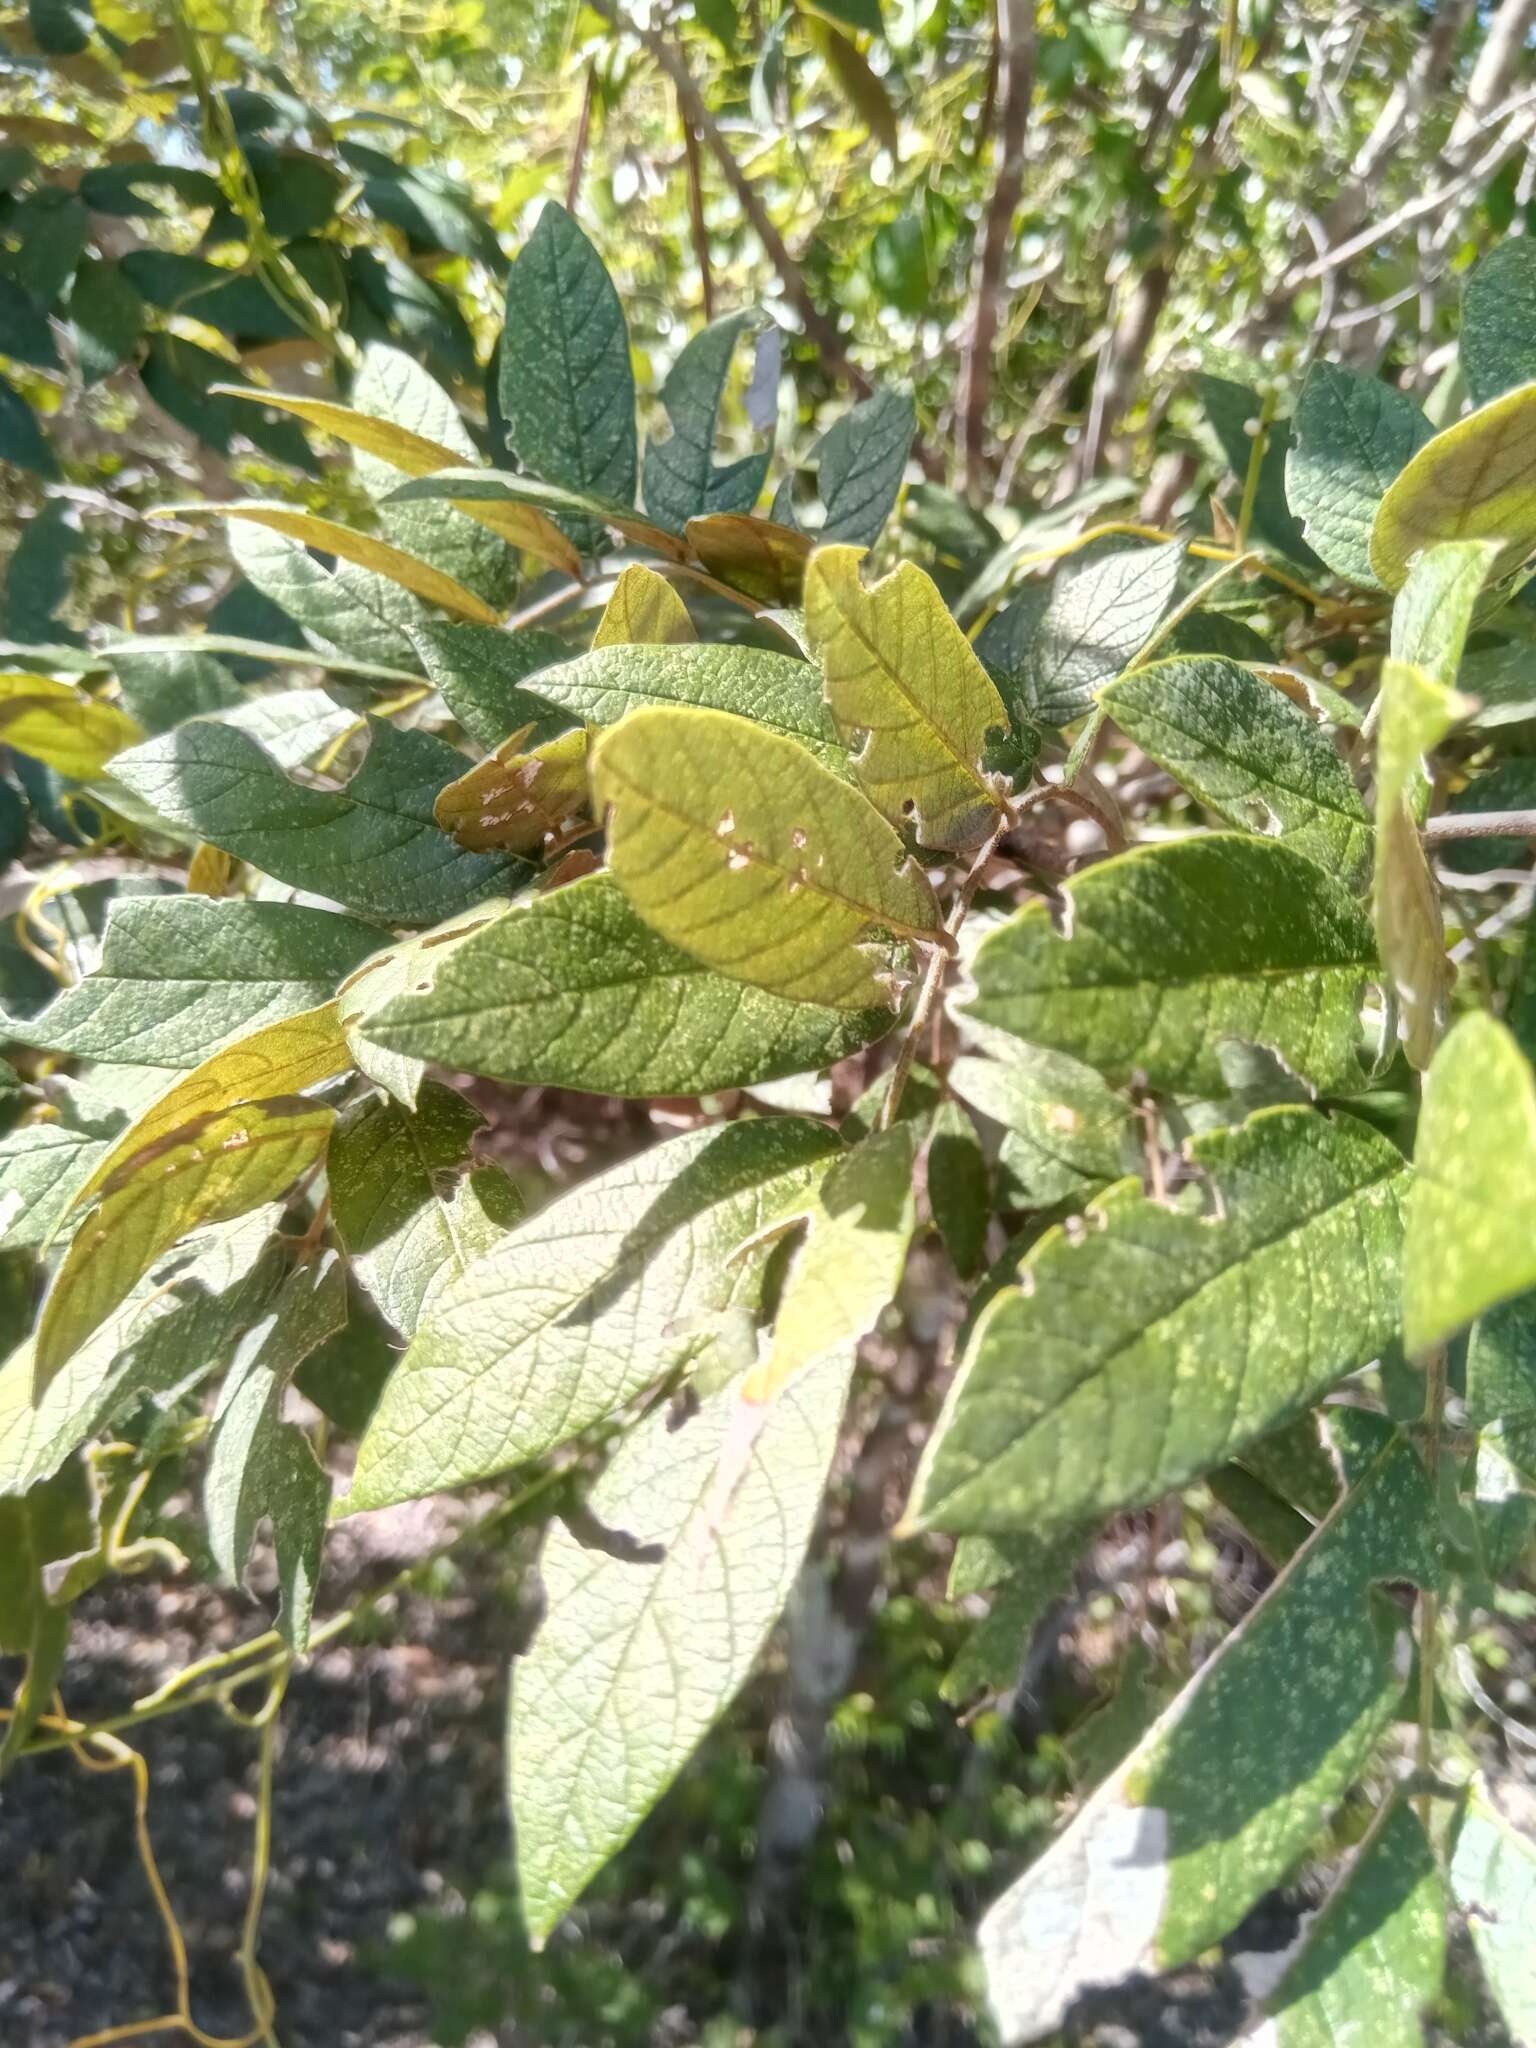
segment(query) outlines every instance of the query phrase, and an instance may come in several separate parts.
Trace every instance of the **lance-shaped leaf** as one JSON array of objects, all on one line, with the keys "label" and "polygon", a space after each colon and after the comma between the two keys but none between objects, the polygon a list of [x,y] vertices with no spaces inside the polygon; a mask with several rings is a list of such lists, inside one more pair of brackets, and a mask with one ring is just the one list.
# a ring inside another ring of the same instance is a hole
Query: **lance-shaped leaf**
[{"label": "lance-shaped leaf", "polygon": [[211,1055],[165,1088],[113,1143],[96,1165],[75,1200],[85,1200],[102,1188],[112,1176],[145,1149],[160,1144],[184,1126],[250,1101],[294,1094],[344,1070],[351,1063],[334,1002],[259,1027]]},{"label": "lance-shaped leaf", "polygon": [[1410,1805],[1399,1796],[1384,1809],[1286,1966],[1282,1978],[1263,2000],[1264,2021],[1243,2039],[1249,2048],[1338,2048],[1353,2041],[1374,2048],[1422,2048],[1425,2016],[1441,1990],[1446,1950],[1446,1896],[1433,1849]]},{"label": "lance-shaped leaf", "polygon": [[441,791],[434,806],[435,821],[462,846],[478,852],[498,850],[530,858],[541,856],[550,844],[566,841],[576,832],[593,829],[587,817],[589,733],[578,729],[525,751],[527,732],[516,732],[489,757]]},{"label": "lance-shaped leaf", "polygon": [[1536,1974],[1532,1974],[1531,1929],[1536,1920],[1536,1836],[1515,1826],[1497,1807],[1487,1786],[1479,1781],[1461,1818],[1449,1869],[1451,1892],[1464,1915],[1486,1982],[1516,2042],[1523,2048],[1536,2039]]},{"label": "lance-shaped leaf", "polygon": [[[817,472],[817,489],[825,512],[815,537],[824,543],[842,542],[861,547],[872,546],[882,530],[899,493],[916,426],[915,406],[909,393],[888,387],[848,409],[820,440],[812,456]],[[792,482],[787,478],[775,495],[771,518],[780,525],[797,528]]]},{"label": "lance-shaped leaf", "polygon": [[1432,436],[1433,428],[1420,409],[1408,398],[1378,378],[1321,361],[1310,369],[1297,404],[1285,466],[1286,495],[1291,511],[1300,518],[1307,542],[1334,572],[1365,588],[1381,587],[1370,561],[1370,535],[1381,500],[1404,466]]},{"label": "lance-shaped leaf", "polygon": [[100,1545],[90,1484],[83,1466],[78,1463],[52,1480],[37,1484],[24,1499],[0,1500],[0,1654],[26,1658],[25,1673],[12,1694],[0,1739],[0,1779],[17,1758],[49,1702],[62,1670],[70,1628],[66,1599],[51,1600],[44,1568],[58,1567]]},{"label": "lance-shaped leaf", "polygon": [[361,1447],[349,1508],[374,1508],[460,1484],[535,1458],[613,1411],[700,1349],[699,1319],[734,1308],[755,1310],[762,1282],[762,1260],[729,1255],[773,1219],[802,1212],[810,1186],[837,1146],[826,1128],[798,1120],[774,1119],[690,1132],[601,1175],[515,1229],[441,1293],[388,1384]]},{"label": "lance-shaped leaf", "polygon": [[215,511],[225,518],[252,523],[302,545],[329,554],[381,578],[429,604],[436,605],[455,614],[490,625],[498,623],[499,611],[442,571],[392,545],[332,521],[279,502],[247,500],[226,504],[179,507],[182,512]]},{"label": "lance-shaped leaf", "polygon": [[1125,1097],[1109,1087],[1090,1067],[1037,1046],[1028,1046],[1002,1032],[985,1033],[987,1057],[962,1053],[947,1075],[957,1095],[1003,1128],[997,1163],[1006,1207],[1044,1207],[1083,1196],[1134,1169],[1138,1155],[1134,1115]]},{"label": "lance-shaped leaf", "polygon": [[17,1042],[103,1062],[181,1068],[201,1063],[219,1042],[326,1003],[341,981],[379,947],[378,930],[348,917],[294,904],[225,901],[191,896],[120,898],[110,908],[98,967],[32,1019],[1,1018],[6,1035]]},{"label": "lance-shaped leaf", "polygon": [[514,731],[528,728],[536,743],[555,736],[572,722],[559,707],[538,693],[538,682],[524,690],[523,681],[569,659],[571,649],[555,635],[535,628],[513,631],[495,630],[472,624],[432,624],[413,628],[412,639],[426,672],[467,734],[482,747],[496,748]]},{"label": "lance-shaped leaf", "polygon": [[284,1401],[293,1373],[318,1346],[346,1326],[347,1312],[345,1265],[333,1251],[291,1274],[266,1318],[246,1338],[221,1390],[214,1418],[203,1496],[210,1547],[219,1570],[238,1582],[244,1575],[260,1520],[270,1520],[281,1596],[280,1633],[290,1648],[301,1654],[307,1646],[332,1485],[301,1426],[283,1419]]},{"label": "lance-shaped leaf", "polygon": [[[522,465],[538,478],[584,493],[633,505],[637,470],[635,395],[624,315],[617,293],[595,249],[570,214],[554,202],[546,202],[533,233],[508,273],[505,316],[500,352],[499,399],[511,445]],[[601,538],[594,521],[566,518],[563,525],[584,552],[594,552]]]},{"label": "lance-shaped leaf", "polygon": [[834,1349],[845,1350],[869,1332],[897,1292],[915,1222],[913,1171],[920,1130],[908,1121],[870,1135],[835,1163],[813,1190],[807,1212],[808,1232],[785,1282],[768,1356],[746,1376],[741,1389],[744,1400],[757,1405],[771,1403],[811,1361]]},{"label": "lance-shaped leaf", "polygon": [[83,780],[95,776],[114,755],[143,739],[142,728],[119,706],[94,698],[78,685],[50,676],[13,672],[0,674],[0,742],[70,777]]},{"label": "lance-shaped leaf", "polygon": [[723,582],[768,607],[792,606],[799,603],[812,543],[809,538],[762,519],[743,514],[716,513],[689,520],[687,542],[701,566]]},{"label": "lance-shaped leaf", "polygon": [[18,1492],[53,1472],[83,1443],[144,1397],[168,1404],[223,1367],[243,1331],[264,1311],[282,1269],[282,1255],[273,1235],[278,1212],[266,1209],[197,1231],[171,1253],[152,1263],[121,1305],[71,1357],[34,1402],[33,1343],[22,1344],[0,1368],[0,1496]]},{"label": "lance-shaped leaf", "polygon": [[631,541],[679,562],[688,559],[688,543],[615,499],[536,476],[477,468],[439,472],[401,485],[393,495],[400,503],[445,500],[466,511],[471,507],[507,504],[536,506],[567,526],[599,534],[606,526]]},{"label": "lance-shaped leaf", "polygon": [[230,725],[199,719],[117,757],[112,773],[163,816],[291,886],[344,900],[348,907],[391,924],[432,924],[496,891],[513,889],[530,874],[526,864],[503,854],[476,854],[463,849],[435,823],[434,806],[440,790],[462,772],[464,756],[435,736],[369,719],[369,752],[351,780],[338,789],[320,789],[292,782],[258,743]]},{"label": "lance-shaped leaf", "polygon": [[1444,1340],[1486,1310],[1536,1284],[1536,1076],[1507,1028],[1483,1012],[1462,1018],[1439,1049],[1427,1077],[1415,1155],[1414,1187],[1409,1204],[1404,1283],[1404,1339],[1410,1353],[1419,1353]]},{"label": "lance-shaped leaf", "polygon": [[1223,1094],[1222,1050],[1235,1042],[1263,1046],[1316,1090],[1357,1087],[1358,994],[1377,962],[1369,919],[1350,894],[1309,860],[1272,841],[1215,834],[1138,850],[1094,866],[1065,885],[1067,937],[1055,931],[1045,904],[1031,905],[985,939],[974,960],[975,996],[967,1008],[980,1021],[1079,1059],[1116,1084],[1143,1074],[1152,1087]]},{"label": "lance-shaped leaf", "polygon": [[1467,708],[1464,700],[1441,686],[1422,670],[1391,658],[1383,664],[1376,784],[1376,842],[1373,911],[1380,956],[1398,1000],[1400,1033],[1409,1062],[1421,1070],[1428,1065],[1444,1023],[1454,970],[1447,958],[1438,892],[1419,836],[1416,799],[1424,784],[1423,758],[1447,733]]},{"label": "lance-shaped leaf", "polygon": [[1192,1142],[1189,1158],[1202,1180],[1173,1205],[1147,1197],[1138,1179],[1123,1180],[1095,1201],[1086,1217],[1050,1231],[1023,1260],[1017,1285],[997,1294],[978,1320],[915,1482],[912,1515],[917,1524],[949,1529],[1040,1530],[1097,1519],[1187,1483],[1314,1402],[1335,1381],[1376,1358],[1398,1329],[1406,1168],[1392,1142],[1350,1118],[1325,1119],[1306,1109],[1276,1108]]},{"label": "lance-shaped leaf", "polygon": [[1474,401],[1480,406],[1536,376],[1536,252],[1523,236],[1511,234],[1495,246],[1475,268],[1464,289],[1458,350],[1461,368]]},{"label": "lance-shaped leaf", "polygon": [[1087,550],[1063,563],[1048,594],[1033,591],[1018,599],[977,640],[977,652],[1022,690],[1029,712],[1046,725],[1066,726],[1087,713],[1099,688],[1121,673],[1148,639],[1173,600],[1183,560],[1182,543],[1159,546]]},{"label": "lance-shaped leaf", "polygon": [[623,570],[608,600],[593,637],[592,648],[629,645],[692,645],[697,638],[689,612],[674,587],[663,577],[641,564],[631,564]]},{"label": "lance-shaped leaf", "polygon": [[1536,544],[1536,383],[1506,393],[1433,437],[1412,459],[1383,496],[1370,541],[1370,563],[1380,582],[1391,592],[1400,589],[1418,552],[1445,540],[1484,540],[1499,543],[1490,579],[1496,583],[1517,570]]},{"label": "lance-shaped leaf", "polygon": [[887,1032],[895,1021],[889,1007],[855,1010],[791,1000],[717,974],[667,942],[640,919],[610,875],[596,873],[500,913],[461,940],[420,954],[419,968],[387,990],[360,980],[349,991],[343,1010],[358,1012],[350,1026],[359,1063],[358,1038],[388,1053],[522,1085],[548,1085],[630,1097],[697,1095],[822,1069]]},{"label": "lance-shaped leaf", "polygon": [[384,579],[344,562],[329,570],[297,540],[254,523],[237,521],[229,527],[227,538],[231,557],[258,594],[276,606],[299,628],[304,640],[331,659],[337,658],[414,679],[419,663],[404,627],[430,623],[434,615],[422,602]]},{"label": "lance-shaped leaf", "polygon": [[273,1200],[322,1157],[334,1118],[330,1108],[296,1097],[281,1097],[209,1115],[149,1144],[115,1170],[95,1208],[85,1215],[46,1296],[37,1326],[33,1386],[38,1394],[129,1293],[154,1260],[198,1225],[231,1219]]},{"label": "lance-shaped leaf", "polygon": [[440,1290],[498,1241],[521,1214],[521,1199],[500,1168],[473,1166],[469,1149],[482,1117],[459,1095],[437,1083],[422,1087],[415,1112],[375,1098],[337,1129],[328,1154],[328,1182],[335,1226],[361,1281],[387,1320],[408,1338]]},{"label": "lance-shaped leaf", "polygon": [[1385,1580],[1435,1581],[1432,1505],[1419,1460],[1408,1444],[1392,1440],[1341,1504],[1056,1841],[988,1911],[979,1933],[989,1997],[1004,2043],[1027,2043],[1051,2036],[1082,1992],[1138,1973],[1159,1974],[1210,1947],[1292,1869],[1351,1786],[1398,1708],[1410,1649],[1401,1608],[1375,1588]]},{"label": "lance-shaped leaf", "polygon": [[1371,830],[1361,797],[1340,755],[1315,722],[1274,687],[1251,670],[1216,656],[1154,662],[1125,676],[1102,693],[1100,701],[1130,739],[1171,772],[1193,796],[1230,823],[1274,836],[1354,886],[1370,871]]},{"label": "lance-shaped leaf", "polygon": [[825,1486],[849,1382],[851,1359],[846,1353],[825,1358],[788,1390],[767,1416],[744,1475],[721,1513],[713,1511],[714,1478],[736,1399],[730,1388],[708,1400],[682,1433],[669,1433],[659,1412],[626,1438],[592,1493],[591,1509],[602,1523],[657,1549],[642,1560],[582,1547],[562,1524],[553,1528],[539,1560],[548,1613],[530,1652],[514,1666],[508,1733],[508,1784],[524,1909],[532,1938],[541,1943],[598,1870],[627,1840],[746,1679],[795,1582]]},{"label": "lance-shaped leaf", "polygon": [[900,936],[941,941],[939,911],[928,882],[890,826],[859,792],[819,766],[800,745],[716,711],[651,708],[635,712],[599,740],[591,765],[595,802],[609,808],[609,866],[633,906],[661,935],[724,974],[802,1001],[862,1011],[889,999],[890,983],[878,977],[882,957],[859,942],[872,926]]},{"label": "lance-shaped leaf", "polygon": [[1496,543],[1479,540],[1441,542],[1427,549],[1415,560],[1392,606],[1390,648],[1393,659],[1419,667],[1438,686],[1449,691],[1456,684],[1468,633],[1477,617],[1487,579],[1499,552]]},{"label": "lance-shaped leaf", "polygon": [[644,492],[647,513],[659,523],[681,533],[691,518],[715,513],[750,513],[765,481],[770,455],[766,449],[720,466],[714,462],[714,449],[731,365],[740,339],[761,330],[765,317],[756,309],[727,315],[710,323],[688,341],[668,372],[660,393],[672,429],[668,438],[649,440],[645,451]]},{"label": "lance-shaped leaf", "polygon": [[804,597],[807,632],[824,671],[827,701],[846,740],[865,736],[852,764],[860,784],[877,808],[894,823],[913,818],[921,843],[939,847],[977,846],[1000,819],[1000,791],[982,765],[990,733],[1008,729],[1008,714],[988,675],[929,577],[909,562],[868,588],[861,577],[862,551],[848,546],[818,547],[807,568]]}]

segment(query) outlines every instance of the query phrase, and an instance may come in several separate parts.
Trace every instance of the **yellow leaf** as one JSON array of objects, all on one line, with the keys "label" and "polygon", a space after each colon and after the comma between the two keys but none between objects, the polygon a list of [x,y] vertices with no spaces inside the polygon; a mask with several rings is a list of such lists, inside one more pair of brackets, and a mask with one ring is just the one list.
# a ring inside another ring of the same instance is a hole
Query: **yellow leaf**
[{"label": "yellow leaf", "polygon": [[524,754],[520,749],[531,727],[525,727],[501,745],[494,754],[439,792],[434,813],[437,824],[463,846],[474,851],[501,850],[530,855],[542,854],[548,841],[565,841],[587,818],[589,733],[583,728],[562,735]]},{"label": "yellow leaf", "polygon": [[1511,390],[1430,439],[1391,483],[1378,509],[1370,540],[1370,565],[1386,589],[1395,592],[1402,586],[1418,551],[1445,540],[1488,540],[1501,544],[1488,580],[1495,584],[1519,569],[1536,544],[1536,383]]},{"label": "yellow leaf", "polygon": [[697,638],[691,619],[679,595],[662,576],[640,564],[632,564],[621,573],[593,636],[592,646],[692,644]]},{"label": "yellow leaf", "polygon": [[189,863],[187,874],[187,890],[191,893],[217,898],[228,896],[236,863],[226,851],[203,841],[196,847]]},{"label": "yellow leaf", "polygon": [[807,560],[813,543],[806,537],[753,515],[719,513],[688,520],[686,536],[700,565],[727,585],[770,606],[790,606],[799,604]]},{"label": "yellow leaf", "polygon": [[213,1113],[135,1151],[117,1167],[103,1188],[99,1205],[83,1219],[44,1300],[35,1342],[33,1397],[35,1403],[57,1373],[129,1293],[157,1258],[195,1227],[240,1216],[276,1198],[322,1156],[334,1121],[332,1109],[300,1098],[284,1097]]},{"label": "yellow leaf", "polygon": [[899,1005],[888,959],[858,941],[871,928],[946,945],[935,900],[923,871],[906,855],[898,835],[858,790],[818,764],[800,745],[726,712],[653,706],[631,713],[596,742],[591,770],[595,800],[610,808],[608,854],[611,871],[638,913],[664,937],[722,973],[790,997],[851,1009]]},{"label": "yellow leaf", "polygon": [[48,676],[15,672],[0,674],[0,741],[72,778],[83,780],[95,776],[114,755],[146,737],[137,722],[117,706],[91,697],[78,685]]},{"label": "yellow leaf", "polygon": [[97,1193],[125,1162],[192,1122],[248,1102],[296,1092],[339,1073],[352,1063],[334,1002],[269,1024],[226,1046],[176,1080],[113,1145],[75,1197],[76,1205]]},{"label": "yellow leaf", "polygon": [[979,846],[998,821],[1001,809],[997,784],[981,767],[989,730],[1008,728],[1007,709],[929,576],[909,562],[868,588],[861,578],[862,549],[839,545],[815,549],[805,575],[805,616],[810,643],[824,666],[826,697],[844,737],[868,735],[853,764],[860,786],[893,823],[912,817],[924,845],[955,848]]},{"label": "yellow leaf", "polygon": [[[462,467],[464,454],[382,419],[325,401],[239,386],[214,386],[214,392],[287,412],[350,446],[377,457],[412,477]],[[512,545],[578,578],[582,558],[572,542],[537,506],[465,501],[456,508]]]}]

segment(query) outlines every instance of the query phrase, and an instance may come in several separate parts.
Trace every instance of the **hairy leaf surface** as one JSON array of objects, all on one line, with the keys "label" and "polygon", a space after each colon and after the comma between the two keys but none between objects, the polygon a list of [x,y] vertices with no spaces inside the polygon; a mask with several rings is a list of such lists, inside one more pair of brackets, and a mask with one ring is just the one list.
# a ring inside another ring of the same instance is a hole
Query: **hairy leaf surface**
[{"label": "hairy leaf surface", "polygon": [[1370,561],[1370,536],[1380,502],[1395,478],[1434,432],[1430,422],[1411,400],[1379,378],[1321,361],[1310,369],[1296,406],[1285,470],[1286,495],[1292,512],[1299,516],[1308,543],[1335,573],[1369,589],[1381,587]]},{"label": "hairy leaf surface", "polygon": [[1457,1831],[1449,1872],[1452,1893],[1465,1916],[1482,1971],[1502,2015],[1521,2048],[1536,2038],[1536,1981],[1531,1968],[1530,1930],[1536,1915],[1536,1839],[1507,1820],[1481,1782],[1475,1788]]},{"label": "hairy leaf surface", "polygon": [[690,338],[670,369],[659,393],[672,428],[668,438],[648,440],[644,463],[644,496],[648,516],[680,533],[690,519],[712,513],[750,513],[764,484],[770,457],[766,449],[718,466],[713,458],[721,411],[737,342],[762,328],[765,316],[753,309],[719,317]]}]

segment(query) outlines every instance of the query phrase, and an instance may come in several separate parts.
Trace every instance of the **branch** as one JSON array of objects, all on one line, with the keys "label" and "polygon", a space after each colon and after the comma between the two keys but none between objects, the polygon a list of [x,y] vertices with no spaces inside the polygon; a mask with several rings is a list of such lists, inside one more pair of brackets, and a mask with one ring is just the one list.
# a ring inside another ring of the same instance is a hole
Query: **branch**
[{"label": "branch", "polygon": [[1431,844],[1488,837],[1518,838],[1536,840],[1536,810],[1526,809],[1500,812],[1466,812],[1444,815],[1427,820],[1422,829],[1423,840]]}]

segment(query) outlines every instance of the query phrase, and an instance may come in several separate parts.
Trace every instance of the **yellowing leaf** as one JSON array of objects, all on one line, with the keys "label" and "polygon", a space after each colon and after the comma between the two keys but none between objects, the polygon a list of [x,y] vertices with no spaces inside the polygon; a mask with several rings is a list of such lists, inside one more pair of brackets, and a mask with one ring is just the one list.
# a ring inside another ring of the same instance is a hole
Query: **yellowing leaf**
[{"label": "yellowing leaf", "polygon": [[743,514],[714,513],[687,521],[686,537],[701,567],[735,589],[770,606],[797,605],[800,599],[811,543],[810,539],[770,521]]},{"label": "yellowing leaf", "polygon": [[621,573],[593,636],[593,649],[615,645],[678,645],[694,643],[697,636],[684,603],[666,579],[641,564],[632,564]]},{"label": "yellowing leaf", "polygon": [[145,738],[141,726],[118,706],[92,698],[80,686],[47,676],[16,672],[0,674],[0,741],[72,778],[85,779],[95,775],[113,755]]},{"label": "yellowing leaf", "polygon": [[179,1078],[111,1147],[74,1198],[77,1205],[97,1193],[127,1161],[191,1123],[244,1103],[293,1094],[344,1070],[352,1062],[338,1017],[335,1001],[271,1023],[231,1043]]},{"label": "yellowing leaf", "polygon": [[[463,454],[388,421],[331,402],[234,386],[216,386],[215,394],[244,400],[287,413],[413,477],[462,467]],[[566,535],[537,507],[512,503],[464,502],[457,509],[509,543],[576,577],[581,573],[581,555]]]},{"label": "yellowing leaf", "polygon": [[500,849],[526,855],[540,855],[549,840],[563,840],[585,821],[587,812],[589,734],[584,728],[564,734],[526,753],[521,751],[530,727],[509,738],[494,754],[441,791],[435,803],[435,821],[463,847],[476,851]]},{"label": "yellowing leaf", "polygon": [[259,501],[244,501],[214,506],[181,507],[185,510],[215,510],[223,516],[252,523],[347,561],[388,580],[432,604],[482,624],[499,625],[500,613],[451,577],[379,539],[284,504]]},{"label": "yellowing leaf", "polygon": [[979,845],[1000,815],[998,788],[981,767],[988,731],[1009,725],[1004,703],[930,578],[912,563],[905,564],[870,588],[861,579],[865,551],[847,545],[817,548],[806,570],[804,597],[807,632],[824,669],[827,700],[845,737],[868,735],[853,764],[861,787],[889,820],[915,817],[920,841],[939,848]]},{"label": "yellowing leaf", "polygon": [[1370,539],[1370,566],[1387,589],[1396,592],[1404,583],[1417,552],[1440,541],[1479,539],[1501,543],[1489,580],[1495,583],[1516,570],[1536,545],[1536,384],[1526,384],[1506,393],[1437,435],[1422,447],[1389,487],[1379,507]]},{"label": "yellowing leaf", "polygon": [[783,994],[840,1008],[895,1007],[889,963],[856,941],[872,927],[941,943],[939,910],[924,874],[904,853],[898,835],[859,792],[820,766],[797,744],[715,710],[653,707],[632,713],[598,741],[591,771],[596,802],[611,807],[608,863],[639,915],[665,938],[727,975]]},{"label": "yellowing leaf", "polygon": [[134,1150],[103,1187],[101,1203],[81,1223],[44,1302],[35,1341],[34,1401],[92,1333],[127,1296],[155,1259],[196,1226],[232,1219],[274,1199],[322,1156],[335,1117],[327,1106],[285,1096],[214,1113]]}]

